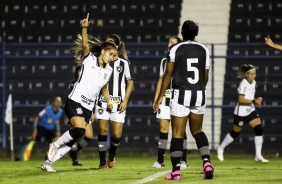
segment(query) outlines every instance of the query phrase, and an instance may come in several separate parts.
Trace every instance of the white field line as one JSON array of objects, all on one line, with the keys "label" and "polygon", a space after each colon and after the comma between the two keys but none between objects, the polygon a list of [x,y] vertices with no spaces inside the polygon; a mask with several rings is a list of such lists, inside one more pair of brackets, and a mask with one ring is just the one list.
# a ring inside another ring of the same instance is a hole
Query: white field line
[{"label": "white field line", "polygon": [[159,172],[144,178],[140,180],[133,183],[131,184],[143,184],[153,180],[170,172],[172,171],[170,170],[166,170],[168,171]]}]

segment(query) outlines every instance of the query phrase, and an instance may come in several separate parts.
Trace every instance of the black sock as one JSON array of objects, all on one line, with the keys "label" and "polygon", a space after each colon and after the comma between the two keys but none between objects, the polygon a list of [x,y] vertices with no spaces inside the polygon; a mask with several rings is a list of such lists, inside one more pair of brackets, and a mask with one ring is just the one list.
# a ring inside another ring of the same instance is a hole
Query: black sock
[{"label": "black sock", "polygon": [[186,131],[184,135],[183,146],[183,152],[181,161],[185,161],[187,164],[187,138]]},{"label": "black sock", "polygon": [[164,158],[167,145],[168,133],[164,133],[160,132],[159,138],[158,153],[158,157],[157,161],[160,163],[164,163]]},{"label": "black sock", "polygon": [[107,134],[106,136],[102,135],[99,134],[98,137],[98,146],[99,152],[100,162],[100,166],[102,166],[106,165],[106,159],[107,143]]},{"label": "black sock", "polygon": [[112,135],[111,140],[111,145],[109,149],[109,159],[110,161],[114,161],[115,155],[116,155],[116,151],[119,146],[121,139],[119,138],[120,139],[115,139]]},{"label": "black sock", "polygon": [[175,170],[180,170],[180,163],[183,152],[182,153],[183,149],[183,139],[181,138],[172,138],[171,140],[170,153],[172,166],[173,168],[172,167],[172,172],[177,171]]},{"label": "black sock", "polygon": [[210,162],[210,153],[208,140],[204,132],[200,132],[195,135],[194,136],[198,149],[199,150],[203,161],[203,166],[206,162]]}]

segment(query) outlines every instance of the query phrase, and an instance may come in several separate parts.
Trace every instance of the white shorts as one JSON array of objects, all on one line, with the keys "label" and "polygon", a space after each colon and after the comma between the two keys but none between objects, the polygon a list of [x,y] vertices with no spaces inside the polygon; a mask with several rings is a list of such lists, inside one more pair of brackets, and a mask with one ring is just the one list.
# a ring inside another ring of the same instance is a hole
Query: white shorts
[{"label": "white shorts", "polygon": [[206,105],[200,106],[185,106],[178,103],[177,102],[176,100],[171,99],[171,112],[170,110],[171,115],[178,117],[184,117],[189,115],[190,113],[191,112],[195,114],[204,114],[205,112]]},{"label": "white shorts", "polygon": [[159,108],[156,115],[156,118],[161,119],[165,119],[170,120],[170,107],[168,106],[163,105],[159,105]]},{"label": "white shorts", "polygon": [[96,106],[95,114],[95,118],[100,119],[106,120],[110,120],[115,122],[124,123],[125,119],[125,114],[126,114],[125,112],[127,111],[125,111],[121,113],[119,111],[115,112],[109,112],[105,110],[105,109],[98,106]]}]

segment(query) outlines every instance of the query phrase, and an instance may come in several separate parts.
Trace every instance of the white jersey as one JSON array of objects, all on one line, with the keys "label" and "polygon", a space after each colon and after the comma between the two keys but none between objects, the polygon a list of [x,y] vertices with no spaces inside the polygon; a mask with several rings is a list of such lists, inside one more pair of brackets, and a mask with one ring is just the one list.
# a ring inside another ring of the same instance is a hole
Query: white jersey
[{"label": "white jersey", "polygon": [[99,58],[95,57],[92,53],[90,53],[84,58],[83,63],[81,70],[80,76],[78,80],[74,85],[73,89],[72,90],[68,96],[68,98],[76,102],[81,104],[82,106],[91,111],[92,111],[95,104],[94,103],[102,87],[109,82],[110,79],[112,74],[112,67],[108,64],[103,68],[99,66],[98,59]]},{"label": "white jersey", "polygon": [[[113,72],[111,80],[109,82],[109,88],[110,102],[113,106],[113,108],[111,112],[115,112],[119,110],[120,105],[124,99],[126,94],[127,79],[128,80],[133,80],[132,72],[131,69],[131,65],[129,61],[121,58],[119,58],[115,61],[110,63],[110,65],[113,69]],[[106,109],[107,107],[107,103],[106,105],[105,100],[102,94],[100,92],[99,99],[97,105]]]},{"label": "white jersey", "polygon": [[[172,92],[171,87],[171,82],[168,87],[168,89],[166,89],[165,93],[162,100],[161,105],[168,106],[170,105],[170,101]],[[160,66],[160,70],[159,77],[163,77],[164,73],[166,69],[167,59],[165,58],[164,57],[161,61]]]},{"label": "white jersey", "polygon": [[[256,81],[254,81],[251,83],[250,83],[245,79],[243,79],[240,84],[237,90],[238,91],[238,95],[244,95],[244,98],[248,100],[254,100],[255,98],[255,93]],[[255,110],[254,104],[253,103],[248,105],[241,105],[238,103],[237,102],[234,112],[234,114],[238,116],[246,116],[250,114],[251,112]]]}]

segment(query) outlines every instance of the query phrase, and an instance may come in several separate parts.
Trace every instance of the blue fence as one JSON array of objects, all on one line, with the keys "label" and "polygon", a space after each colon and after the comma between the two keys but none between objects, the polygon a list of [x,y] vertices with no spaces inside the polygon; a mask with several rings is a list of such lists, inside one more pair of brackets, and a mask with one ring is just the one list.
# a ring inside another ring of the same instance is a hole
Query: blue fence
[{"label": "blue fence", "polygon": [[[68,51],[72,43],[56,44],[58,43],[38,44],[21,44],[1,43],[1,50],[2,72],[1,79],[2,83],[1,88],[1,95],[2,99],[0,104],[2,111],[2,147],[5,149],[7,140],[7,128],[4,119],[7,97],[9,92],[15,93],[10,85],[11,77],[14,80],[20,79],[29,81],[36,80],[35,76],[44,77],[44,72],[48,72],[47,69],[42,70],[38,69],[39,73],[33,76],[28,74],[28,70],[25,74],[24,66],[21,74],[14,74],[13,71],[17,71],[16,67],[25,64],[34,66],[42,63],[53,63],[53,66],[46,66],[46,68],[56,66],[57,64],[61,65],[60,72],[69,74],[63,75],[52,73],[53,76],[49,76],[48,80],[53,77],[59,77],[55,79],[65,80],[67,82],[71,80],[74,63],[72,61],[74,56]],[[136,77],[135,84],[143,94],[138,94],[136,89],[136,95],[133,100],[128,103],[128,108],[133,109],[141,109],[152,117],[151,111],[152,105],[152,95],[154,92],[154,87],[157,81],[158,75],[159,62],[165,55],[167,43],[126,43],[128,53],[129,57],[136,69],[135,73]],[[215,103],[215,62],[218,59],[222,59],[231,60],[239,63],[244,62],[254,63],[258,60],[273,61],[281,60],[280,52],[267,48],[263,43],[243,44],[233,44],[205,44],[210,48],[211,60],[211,103],[206,107],[211,108],[212,116],[211,131],[212,129],[212,137],[211,144],[213,149],[215,146],[215,137],[214,132],[215,114],[214,110],[217,108],[226,109],[234,108],[234,104],[227,103],[219,104]],[[35,99],[35,101],[13,101],[13,108],[17,109],[38,108],[42,108],[47,104]],[[281,102],[274,104],[265,104],[264,108],[271,109],[281,109]],[[227,55],[216,55],[217,50],[227,46]],[[41,83],[42,88],[37,90],[45,97],[48,92],[48,88],[44,90],[44,83]],[[62,89],[66,87],[65,83],[59,81],[58,84]],[[149,90],[147,97],[144,97],[144,91]],[[148,139],[155,140],[156,136],[151,138],[148,134]],[[282,63],[276,65],[282,68]],[[24,90],[18,93],[25,93]],[[146,122],[150,121],[147,117]],[[12,65],[15,68],[11,69]],[[59,92],[54,89],[54,92]],[[37,113],[36,110],[32,113]],[[23,94],[16,94],[19,96]]]}]

